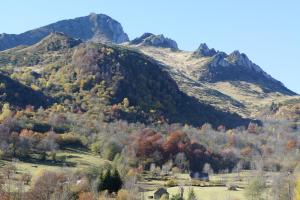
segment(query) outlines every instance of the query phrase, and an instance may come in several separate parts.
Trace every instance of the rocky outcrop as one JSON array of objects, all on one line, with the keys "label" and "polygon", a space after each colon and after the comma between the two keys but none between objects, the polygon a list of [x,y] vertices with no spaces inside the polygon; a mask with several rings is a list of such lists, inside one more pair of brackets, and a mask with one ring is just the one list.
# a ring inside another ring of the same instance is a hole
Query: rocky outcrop
[{"label": "rocky outcrop", "polygon": [[235,51],[228,55],[223,52],[218,52],[212,57],[208,56],[206,64],[202,68],[201,73],[197,73],[197,78],[199,81],[210,82],[210,83],[232,81],[243,81],[254,84],[259,85],[265,93],[274,92],[278,92],[287,95],[294,95],[296,94],[284,86],[281,82],[276,80],[264,71],[257,65],[250,60],[247,55],[238,51]]},{"label": "rocky outcrop", "polygon": [[234,65],[248,68],[257,72],[262,73],[266,76],[270,78],[272,77],[266,73],[257,65],[252,62],[247,56],[247,55],[236,50],[237,51],[233,51],[227,58],[228,62]]},{"label": "rocky outcrop", "polygon": [[52,33],[50,35],[46,37],[31,48],[32,49],[36,51],[55,51],[62,50],[75,47],[76,46],[83,42],[79,39],[74,39],[69,37],[62,33],[56,32]]},{"label": "rocky outcrop", "polygon": [[220,66],[222,67],[226,67],[230,65],[226,58],[227,56],[227,54],[223,52],[219,52],[215,54],[212,59],[210,65],[211,67],[215,67],[215,68]]},{"label": "rocky outcrop", "polygon": [[164,35],[155,35],[151,33],[146,33],[142,35],[142,36],[135,39],[130,42],[130,44],[135,45],[151,46],[165,48],[169,48],[174,50],[178,50],[178,46],[176,42],[176,41],[173,40],[165,37]]},{"label": "rocky outcrop", "polygon": [[12,34],[0,34],[0,51],[11,48],[21,45],[30,45],[34,44],[38,42],[43,38],[54,32],[60,32],[70,37],[80,39],[84,41],[92,40],[97,41],[117,43],[117,44],[129,41],[127,34],[123,30],[121,24],[108,16],[101,14],[90,14],[92,15],[67,20],[63,20],[43,27],[28,31],[24,33],[18,35]]},{"label": "rocky outcrop", "polygon": [[213,49],[209,49],[206,43],[201,43],[203,44],[200,44],[199,48],[192,54],[195,56],[199,56],[203,57],[201,56],[208,57],[213,56],[217,54],[216,50],[212,48]]}]

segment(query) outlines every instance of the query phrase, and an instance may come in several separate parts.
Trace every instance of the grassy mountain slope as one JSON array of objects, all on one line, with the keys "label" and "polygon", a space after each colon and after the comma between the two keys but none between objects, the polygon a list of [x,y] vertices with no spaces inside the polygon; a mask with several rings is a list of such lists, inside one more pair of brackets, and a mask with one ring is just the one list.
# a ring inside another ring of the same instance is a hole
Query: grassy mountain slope
[{"label": "grassy mountain slope", "polygon": [[[180,91],[176,83],[165,68],[156,61],[142,54],[127,48],[96,43],[79,43],[62,34],[52,34],[37,44],[32,46],[8,50],[0,53],[0,58],[6,58],[0,61],[1,66],[12,66],[11,76],[25,84],[32,84],[64,106],[70,108],[74,112],[101,112],[109,115],[109,119],[123,118],[132,121],[153,122],[162,121],[185,123],[196,125],[200,125],[208,122],[216,126],[223,124],[230,127],[245,125],[250,121],[233,114],[216,109],[214,107],[204,103],[200,103],[197,99],[186,94]],[[37,75],[30,81],[24,80],[23,76],[29,71]],[[37,58],[34,64],[31,59],[22,59],[22,57],[32,58],[33,57]],[[73,41],[74,45],[65,45],[71,43],[67,41]],[[14,58],[14,62],[10,62]]]},{"label": "grassy mountain slope", "polygon": [[242,60],[249,63],[239,62],[239,58],[244,56],[243,54],[235,55],[225,55],[221,53],[214,52],[213,56],[195,56],[195,52],[177,51],[173,51],[167,48],[159,48],[143,46],[137,46],[131,45],[131,47],[140,51],[166,65],[170,73],[179,86],[182,91],[198,99],[199,101],[208,103],[226,111],[236,112],[243,116],[258,116],[261,108],[267,105],[271,105],[272,101],[277,100],[283,100],[291,97],[297,94],[288,89],[281,83],[268,75],[248,59]]}]

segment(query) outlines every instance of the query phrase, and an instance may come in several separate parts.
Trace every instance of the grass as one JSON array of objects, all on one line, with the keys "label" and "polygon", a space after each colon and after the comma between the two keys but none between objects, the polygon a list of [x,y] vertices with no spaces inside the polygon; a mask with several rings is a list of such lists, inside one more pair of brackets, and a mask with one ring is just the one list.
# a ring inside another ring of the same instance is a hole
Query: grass
[{"label": "grass", "polygon": [[[244,191],[242,190],[234,191],[230,191],[226,188],[228,187],[184,187],[184,198],[187,198],[189,189],[194,188],[193,189],[198,200],[247,200],[244,196]],[[170,195],[170,197],[179,193],[180,191],[179,187],[172,187],[167,189]],[[144,192],[144,196],[147,200],[147,197],[152,196],[153,196],[153,191],[149,192]]]},{"label": "grass", "polygon": [[[194,191],[198,200],[247,200],[244,193],[244,189],[248,184],[249,182],[257,172],[255,171],[243,171],[239,173],[216,174],[210,175],[210,182],[202,182],[197,186],[190,186],[194,181],[190,180],[189,174],[174,174],[172,180],[176,181],[180,187],[182,184],[184,187],[184,197],[187,197],[189,191],[192,187]],[[141,186],[145,189],[144,195],[145,199],[149,199],[148,197],[152,196],[157,189],[162,187],[166,188],[171,196],[179,193],[180,191],[178,186],[174,187],[166,187],[165,184],[167,182],[160,180],[156,180],[152,181],[146,181],[140,182]],[[238,186],[237,191],[232,191],[228,190],[227,185],[234,185]],[[267,180],[274,176],[274,172],[268,172],[264,174],[264,175]],[[270,197],[272,196],[269,189],[267,189],[264,195]],[[219,182],[220,184],[215,185]]]},{"label": "grass", "polygon": [[[60,171],[64,169],[66,169],[74,171],[79,170],[90,167],[91,166],[100,166],[106,163],[109,163],[109,161],[103,159],[88,152],[84,151],[77,151],[69,149],[69,150],[57,152],[57,157],[66,157],[66,163],[72,163],[72,165],[56,164],[54,162],[36,163],[19,161],[15,162],[15,165],[19,174],[28,173],[30,173],[33,177],[38,171],[42,170],[55,171]],[[0,165],[1,167],[1,163],[7,163],[7,161],[1,161],[0,159]]]}]

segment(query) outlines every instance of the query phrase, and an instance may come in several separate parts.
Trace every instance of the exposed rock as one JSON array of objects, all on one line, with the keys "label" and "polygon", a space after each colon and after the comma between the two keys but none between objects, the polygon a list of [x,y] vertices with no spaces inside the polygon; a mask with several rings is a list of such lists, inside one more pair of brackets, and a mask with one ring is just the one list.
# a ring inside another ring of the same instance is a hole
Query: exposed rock
[{"label": "exposed rock", "polygon": [[222,67],[226,67],[230,65],[228,61],[226,60],[227,54],[223,52],[219,52],[214,55],[210,64],[210,66],[215,67],[221,66]]},{"label": "exposed rock", "polygon": [[56,51],[65,49],[72,48],[78,45],[83,42],[79,39],[74,39],[69,37],[62,33],[57,32],[53,32],[55,33],[52,33],[48,36],[32,47],[32,49],[38,50],[51,51]]},{"label": "exposed rock", "polygon": [[229,53],[228,60],[229,62],[240,66],[249,66],[247,67],[251,66],[252,63],[247,56],[243,53],[242,54],[237,50],[233,51],[230,55]]},{"label": "exposed rock", "polygon": [[217,53],[215,49],[211,48],[213,49],[209,49],[206,43],[201,43],[203,44],[200,44],[199,48],[195,51],[193,55],[198,56],[203,56],[208,57],[216,55],[216,53]]},{"label": "exposed rock", "polygon": [[137,45],[151,46],[165,48],[169,48],[174,50],[178,50],[178,46],[176,42],[174,40],[164,37],[164,35],[155,35],[151,33],[146,33],[142,35],[142,36],[135,39],[130,42],[130,44]]},{"label": "exposed rock", "polygon": [[270,79],[273,79],[270,75],[265,72],[257,65],[250,60],[247,56],[247,55],[236,50],[237,51],[232,52],[227,58],[228,62],[233,65],[241,67],[247,68],[256,72],[259,73],[264,74],[262,75]]},{"label": "exposed rock", "polygon": [[212,57],[208,57],[209,60],[207,62],[202,68],[200,75],[198,72],[197,78],[199,81],[210,82],[217,83],[215,82],[230,81],[243,81],[254,84],[258,85],[263,89],[265,93],[274,92],[278,92],[287,95],[294,95],[296,94],[284,86],[281,82],[276,80],[264,71],[257,65],[250,60],[247,55],[238,51],[235,51],[228,55],[223,52],[217,52],[217,54]]},{"label": "exposed rock", "polygon": [[52,24],[23,33],[18,35],[12,34],[0,34],[0,51],[11,48],[21,45],[31,45],[36,43],[51,33],[56,32],[60,32],[70,37],[80,39],[84,41],[91,40],[95,40],[99,41],[117,43],[117,44],[129,41],[127,34],[123,30],[121,24],[108,16],[101,14],[90,14],[92,15],[67,20],[63,20]]}]

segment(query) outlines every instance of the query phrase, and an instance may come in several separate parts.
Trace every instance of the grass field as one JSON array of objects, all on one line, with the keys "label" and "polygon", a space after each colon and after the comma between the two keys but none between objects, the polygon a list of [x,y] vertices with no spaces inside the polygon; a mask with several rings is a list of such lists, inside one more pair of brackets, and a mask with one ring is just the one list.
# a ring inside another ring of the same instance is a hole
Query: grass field
[{"label": "grass field", "polygon": [[[92,166],[100,166],[106,163],[108,164],[110,162],[88,152],[84,151],[77,151],[69,149],[64,151],[57,152],[57,157],[65,157],[66,159],[65,165],[60,163],[58,164],[53,162],[39,163],[26,162],[20,161],[14,162],[15,165],[19,174],[28,173],[30,173],[33,177],[38,171],[43,170],[56,171],[60,171],[64,169],[71,170],[73,171],[83,169]],[[6,161],[1,161],[0,159],[0,166],[9,162]]]},{"label": "grass field", "polygon": [[[245,199],[243,190],[234,191],[230,191],[225,187],[193,187],[193,189],[195,193],[198,200],[247,200]],[[170,195],[170,197],[173,195],[177,194],[180,192],[179,187],[172,187],[167,189]],[[149,192],[145,192],[144,195],[145,199],[150,199],[146,197],[153,196],[153,191]],[[186,198],[188,194],[190,187],[184,187],[184,197]]]},{"label": "grass field", "polygon": [[[243,171],[239,173],[214,174],[210,175],[210,182],[201,182],[201,184],[194,184],[195,182],[191,180],[189,174],[176,174],[172,175],[172,179],[179,185],[175,187],[166,187],[166,181],[160,180],[153,180],[140,182],[145,191],[143,195],[145,199],[152,199],[148,197],[153,196],[154,192],[160,187],[166,188],[170,195],[170,197],[181,192],[178,186],[184,186],[184,197],[187,197],[189,191],[192,187],[194,191],[198,200],[246,200],[244,189],[249,183],[257,173],[256,171]],[[275,172],[268,172],[264,174],[265,179],[268,180],[273,176]],[[238,186],[237,191],[228,190],[228,185],[233,185]],[[269,198],[273,195],[269,192],[271,192],[268,188],[265,192],[264,196]],[[267,180],[267,184],[269,183]]]}]

